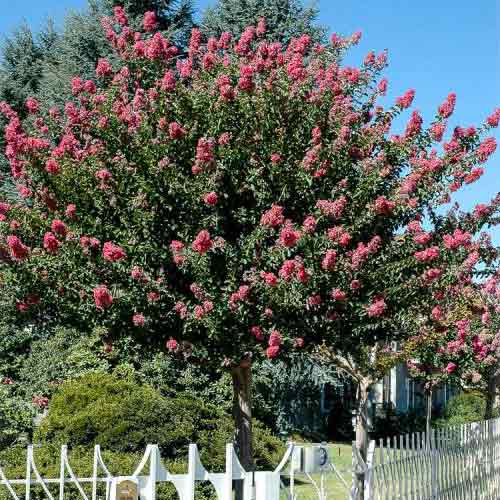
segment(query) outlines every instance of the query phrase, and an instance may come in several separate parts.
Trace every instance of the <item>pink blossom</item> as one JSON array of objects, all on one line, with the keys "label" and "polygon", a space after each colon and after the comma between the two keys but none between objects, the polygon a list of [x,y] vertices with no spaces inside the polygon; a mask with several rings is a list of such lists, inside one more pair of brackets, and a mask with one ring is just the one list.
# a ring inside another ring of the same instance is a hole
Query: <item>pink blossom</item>
[{"label": "pink blossom", "polygon": [[260,221],[260,224],[265,226],[276,227],[283,224],[284,220],[283,211],[283,207],[273,204],[270,209],[263,214]]},{"label": "pink blossom", "polygon": [[178,346],[178,344],[176,340],[174,338],[170,337],[170,338],[166,343],[166,348],[171,352],[176,350]]},{"label": "pink blossom", "polygon": [[124,250],[119,246],[109,241],[104,243],[102,253],[104,259],[108,261],[113,262],[121,260],[126,258],[127,256]]},{"label": "pink blossom", "polygon": [[357,290],[361,288],[361,282],[358,280],[356,279],[351,281],[350,286],[351,290]]},{"label": "pink blossom", "polygon": [[285,261],[284,261],[279,271],[279,276],[285,280],[286,281],[290,281],[292,278],[296,270],[296,262],[293,260],[287,260]]},{"label": "pink blossom", "polygon": [[347,297],[347,294],[343,291],[337,288],[335,289],[333,289],[330,294],[331,298],[336,301],[345,301]]},{"label": "pink blossom", "polygon": [[147,293],[147,300],[152,303],[157,302],[160,300],[160,294],[157,292],[154,291]]},{"label": "pink blossom", "polygon": [[107,287],[104,285],[100,285],[93,290],[93,294],[95,303],[98,309],[102,309],[109,308],[113,302],[113,298]]},{"label": "pink blossom", "polygon": [[382,215],[391,215],[396,205],[396,203],[392,201],[390,201],[386,198],[383,196],[379,196],[375,201],[375,210],[377,214]]},{"label": "pink blossom", "polygon": [[294,346],[298,348],[300,348],[304,347],[305,343],[304,339],[301,337],[299,337],[294,340]]},{"label": "pink blossom", "polygon": [[20,261],[24,260],[28,257],[30,249],[25,245],[21,241],[17,236],[11,235],[7,237],[7,243],[9,247],[12,258]]},{"label": "pink blossom", "polygon": [[64,237],[66,236],[67,232],[67,228],[63,221],[62,221],[58,219],[54,219],[51,225],[51,228],[53,232]]},{"label": "pink blossom", "polygon": [[267,285],[272,287],[277,285],[278,281],[277,277],[274,273],[261,271],[260,276],[264,281]]},{"label": "pink blossom", "polygon": [[430,127],[430,132],[432,136],[435,141],[439,142],[442,140],[446,126],[446,123],[442,122],[437,122]]},{"label": "pink blossom", "polygon": [[310,216],[306,217],[303,223],[302,230],[307,234],[311,234],[315,232],[317,224],[317,220],[313,216]]},{"label": "pink blossom", "polygon": [[207,252],[212,248],[213,244],[209,232],[206,230],[201,230],[198,234],[192,244],[192,249],[199,254],[203,254]]},{"label": "pink blossom", "polygon": [[258,326],[252,326],[250,330],[251,334],[254,336],[257,341],[261,341],[264,340],[264,335],[261,328]]},{"label": "pink blossom", "polygon": [[263,36],[266,32],[266,23],[265,18],[261,17],[258,21],[257,26],[255,32],[257,36]]},{"label": "pink blossom", "polygon": [[415,94],[415,90],[411,89],[410,89],[402,96],[397,98],[396,103],[397,105],[403,109],[410,107],[413,101]]},{"label": "pink blossom", "polygon": [[157,27],[158,25],[155,12],[151,11],[148,11],[144,13],[143,24],[144,29],[146,32],[150,32],[154,31]]},{"label": "pink blossom", "polygon": [[387,308],[387,306],[383,298],[378,297],[373,300],[371,304],[367,307],[367,313],[369,317],[379,317],[383,315]]},{"label": "pink blossom", "polygon": [[137,281],[142,280],[144,276],[144,274],[143,269],[138,266],[134,266],[131,271],[131,278]]},{"label": "pink blossom", "polygon": [[411,137],[416,135],[420,133],[421,131],[423,120],[418,111],[413,111],[410,119],[407,125],[405,132],[405,137]]},{"label": "pink blossom", "polygon": [[76,205],[74,204],[68,204],[65,210],[65,216],[72,220],[76,218]]},{"label": "pink blossom", "polygon": [[440,254],[439,247],[435,246],[415,253],[414,255],[416,259],[420,262],[430,262],[438,258]]},{"label": "pink blossom", "polygon": [[496,127],[499,125],[500,119],[500,108],[498,108],[486,119],[487,124],[491,127]]},{"label": "pink blossom", "polygon": [[177,302],[174,306],[174,311],[178,314],[181,319],[185,319],[188,315],[188,309],[186,305],[182,302]]},{"label": "pink blossom", "polygon": [[448,118],[453,113],[456,101],[456,94],[454,93],[450,93],[444,103],[439,106],[438,111],[439,115],[443,118]]},{"label": "pink blossom", "polygon": [[139,313],[137,313],[133,315],[132,321],[135,326],[140,327],[141,327],[145,325],[146,319],[143,314]]},{"label": "pink blossom", "polygon": [[176,122],[171,122],[169,125],[169,135],[171,139],[176,140],[174,139],[179,139],[185,136],[186,135],[186,131]]},{"label": "pink blossom", "polygon": [[316,207],[320,209],[323,214],[330,217],[339,218],[342,214],[347,204],[347,200],[345,196],[341,196],[338,200],[333,201],[325,200],[320,200],[316,203]]},{"label": "pink blossom", "polygon": [[431,313],[432,319],[435,321],[440,322],[438,321],[443,321],[445,317],[444,312],[440,306],[436,306],[432,309]]},{"label": "pink blossom", "polygon": [[52,232],[46,232],[43,239],[43,247],[50,253],[55,254],[57,253],[61,243],[59,241],[56,237]]},{"label": "pink blossom", "polygon": [[102,78],[107,76],[111,74],[112,73],[112,69],[111,65],[108,60],[104,58],[100,58],[97,65],[96,70],[96,75],[98,78]]},{"label": "pink blossom", "polygon": [[280,346],[282,343],[282,337],[280,332],[276,330],[273,330],[270,335],[269,339],[268,340],[268,345],[271,346]]},{"label": "pink blossom", "polygon": [[51,158],[49,159],[48,159],[45,165],[45,170],[49,173],[55,175],[59,173],[60,171],[60,167],[56,160],[52,158]]},{"label": "pink blossom", "polygon": [[290,226],[286,226],[281,230],[278,242],[279,244],[288,248],[294,247],[300,239],[302,235],[300,231],[295,230]]},{"label": "pink blossom", "polygon": [[336,262],[337,256],[337,252],[334,250],[329,249],[326,253],[322,261],[321,266],[324,270],[328,270],[329,271],[333,270],[334,267]]},{"label": "pink blossom", "polygon": [[281,155],[277,153],[273,153],[270,158],[271,159],[271,163],[275,164],[279,164],[282,160],[282,159]]},{"label": "pink blossom", "polygon": [[212,191],[208,193],[206,193],[203,197],[204,203],[209,206],[213,206],[217,204],[218,200],[218,196],[216,192]]},{"label": "pink blossom", "polygon": [[321,295],[317,294],[316,295],[312,295],[307,298],[307,305],[310,307],[315,307],[321,305],[322,301]]},{"label": "pink blossom", "polygon": [[25,104],[27,109],[30,114],[37,114],[40,108],[39,103],[36,99],[32,97],[28,97]]},{"label": "pink blossom", "polygon": [[420,245],[424,245],[428,244],[431,241],[432,237],[432,233],[423,232],[418,234],[417,234],[413,237],[413,241],[417,244]]},{"label": "pink blossom", "polygon": [[266,356],[268,359],[272,359],[278,356],[278,355],[280,351],[280,346],[269,346],[266,350]]},{"label": "pink blossom", "polygon": [[445,370],[448,374],[450,374],[454,372],[456,370],[457,366],[455,363],[451,362],[449,362],[446,367]]},{"label": "pink blossom", "polygon": [[127,26],[128,24],[128,19],[124,9],[122,6],[115,6],[113,9],[115,21],[122,26]]}]

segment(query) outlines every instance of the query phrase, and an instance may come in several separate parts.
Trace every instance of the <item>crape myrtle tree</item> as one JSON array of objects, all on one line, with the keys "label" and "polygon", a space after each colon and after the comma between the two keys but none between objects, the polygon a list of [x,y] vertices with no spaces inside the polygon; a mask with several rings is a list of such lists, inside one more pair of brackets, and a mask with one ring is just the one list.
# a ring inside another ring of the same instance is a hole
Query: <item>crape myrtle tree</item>
[{"label": "crape myrtle tree", "polygon": [[[403,349],[408,360],[407,364],[411,375],[424,382],[428,401],[432,399],[432,389],[444,383],[450,383],[464,389],[474,389],[479,391],[486,397],[485,419],[491,418],[498,389],[500,350],[500,280],[497,273],[493,271],[492,275],[481,283],[464,284],[451,290],[446,299],[446,308],[435,306],[432,311],[432,325],[428,325],[417,335],[407,340]],[[428,402],[427,426],[430,430],[430,410]]]},{"label": "crape myrtle tree", "polygon": [[[424,241],[413,241],[428,208],[440,203],[451,187],[474,181],[496,146],[494,139],[481,137],[500,120],[499,111],[477,130],[456,130],[440,156],[430,148],[440,141],[455,98],[450,95],[429,129],[423,129],[420,115],[414,111],[402,136],[389,136],[391,120],[411,105],[414,91],[409,91],[386,111],[376,103],[388,84],[380,77],[387,55],[369,53],[360,68],[341,66],[342,53],[360,38],[360,33],[344,39],[335,34],[326,46],[312,43],[310,35],[300,36],[285,46],[264,40],[265,23],[247,28],[237,41],[228,33],[206,40],[194,29],[185,57],[157,31],[155,13],[146,12],[141,31],[129,30],[124,10],[116,7],[114,17],[103,20],[107,35],[122,62],[115,72],[107,59],[99,60],[96,70],[100,85],[74,78],[71,91],[79,100],[42,116],[38,100],[26,100],[32,126],[24,130],[16,114],[5,103],[7,154],[23,203],[1,205],[1,312],[20,322],[57,323],[84,331],[99,327],[107,350],[112,349],[113,340],[125,336],[136,336],[146,349],[165,348],[180,359],[232,372],[237,445],[243,465],[251,468],[251,372],[253,359],[266,356],[271,359],[311,349],[325,341],[331,351],[355,357],[407,334],[401,326],[425,306],[428,291],[456,275],[455,269],[447,269],[447,250],[441,248],[442,227]],[[480,226],[499,208],[490,207],[488,214],[473,223]]]},{"label": "crape myrtle tree", "polygon": [[288,43],[292,38],[301,36],[306,33],[310,35],[314,41],[321,41],[325,35],[325,29],[316,24],[318,10],[314,5],[306,6],[299,0],[220,0],[213,6],[208,7],[205,11],[200,24],[203,31],[206,35],[219,37],[224,32],[229,32],[238,37],[243,33],[247,26],[256,25],[262,17],[266,21],[266,32],[261,35],[272,42],[277,41]]}]

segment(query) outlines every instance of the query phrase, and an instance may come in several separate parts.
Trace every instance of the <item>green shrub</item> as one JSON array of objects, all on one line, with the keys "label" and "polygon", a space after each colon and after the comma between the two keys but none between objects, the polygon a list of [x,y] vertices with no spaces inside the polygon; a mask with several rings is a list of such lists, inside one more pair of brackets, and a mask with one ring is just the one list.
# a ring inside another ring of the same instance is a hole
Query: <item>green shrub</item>
[{"label": "green shrub", "polygon": [[435,427],[442,427],[463,424],[483,420],[486,407],[486,400],[483,394],[476,391],[472,391],[468,392],[464,392],[450,399],[444,408],[443,417],[435,422]]},{"label": "green shrub", "polygon": [[[131,474],[139,462],[148,443],[155,443],[159,445],[163,460],[169,472],[178,473],[187,472],[188,443],[196,443],[200,451],[202,463],[211,472],[223,471],[225,467],[225,445],[232,440],[233,430],[232,419],[217,407],[191,397],[180,397],[166,398],[150,386],[140,385],[132,380],[102,373],[91,373],[61,385],[52,399],[48,413],[35,433],[35,461],[43,477],[59,477],[60,445],[69,444],[69,461],[75,473],[81,477],[88,477],[92,474],[93,446],[100,443],[104,461],[113,475],[124,475]],[[281,441],[274,437],[262,424],[255,422],[255,459],[258,468],[270,470],[278,464],[284,454],[284,447]],[[0,452],[0,463],[9,478],[25,478],[26,450],[22,447],[11,447]],[[163,485],[158,488],[158,500],[172,500],[177,498],[171,485]],[[198,498],[207,500],[214,498],[209,487],[200,484]],[[70,487],[65,494],[65,499],[72,500],[80,497],[76,490]],[[33,499],[44,498],[43,492],[35,489]],[[6,490],[1,489],[0,500],[8,499]],[[53,493],[58,496],[55,485]]]},{"label": "green shrub", "polygon": [[16,441],[18,441],[23,437],[27,440],[32,431],[33,423],[32,424],[35,413],[33,406],[29,403],[24,401],[13,394],[10,386],[0,385],[0,449],[7,447]]},{"label": "green shrub", "polygon": [[[99,443],[103,449],[119,453],[142,453],[149,442],[158,444],[164,459],[185,462],[189,443],[198,444],[204,465],[211,471],[223,470],[225,465],[225,444],[232,441],[233,429],[232,419],[218,408],[193,397],[164,397],[152,387],[103,373],[90,373],[80,378],[63,383],[52,399],[48,414],[43,420],[35,435],[35,441],[56,446],[67,444],[71,447],[91,447]],[[255,456],[257,465],[261,468],[271,469],[278,463],[284,450],[282,443],[260,424],[255,423]]]}]

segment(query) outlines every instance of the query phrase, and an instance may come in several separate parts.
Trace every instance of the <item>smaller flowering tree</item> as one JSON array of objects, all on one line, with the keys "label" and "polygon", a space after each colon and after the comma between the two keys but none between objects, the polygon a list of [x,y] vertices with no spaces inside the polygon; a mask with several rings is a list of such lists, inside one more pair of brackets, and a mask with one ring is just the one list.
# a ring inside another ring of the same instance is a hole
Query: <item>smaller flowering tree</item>
[{"label": "smaller flowering tree", "polygon": [[432,391],[438,385],[448,383],[467,389],[473,388],[483,393],[487,401],[485,418],[491,418],[499,381],[500,342],[499,303],[500,291],[498,274],[494,274],[481,284],[462,285],[447,297],[446,312],[440,305],[432,309],[432,326],[427,325],[419,334],[411,338],[405,343],[404,352],[410,373],[414,377],[424,382],[427,399],[427,432],[430,430]]}]

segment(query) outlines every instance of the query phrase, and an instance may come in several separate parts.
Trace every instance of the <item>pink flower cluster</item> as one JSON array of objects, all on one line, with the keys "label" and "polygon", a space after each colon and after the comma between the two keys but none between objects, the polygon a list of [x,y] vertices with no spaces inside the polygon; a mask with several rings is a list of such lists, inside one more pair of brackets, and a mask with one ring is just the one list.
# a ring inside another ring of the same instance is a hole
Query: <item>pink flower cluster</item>
[{"label": "pink flower cluster", "polygon": [[458,228],[454,230],[453,234],[445,234],[443,237],[443,241],[444,245],[447,249],[454,250],[462,246],[466,248],[471,244],[472,237],[471,233],[463,231]]},{"label": "pink flower cluster", "polygon": [[375,212],[380,215],[384,215],[388,216],[391,215],[396,205],[396,203],[387,199],[387,198],[383,196],[379,196],[375,201]]},{"label": "pink flower cluster", "polygon": [[385,312],[387,308],[385,301],[382,297],[375,297],[372,302],[367,308],[367,313],[369,317],[378,317],[382,316]]},{"label": "pink flower cluster", "polygon": [[264,226],[276,227],[284,223],[283,207],[273,204],[269,210],[265,212],[261,217],[260,224]]},{"label": "pink flower cluster", "polygon": [[270,359],[277,357],[280,351],[280,347],[282,344],[283,340],[280,332],[276,330],[273,330],[270,335],[268,342],[269,347],[266,350],[266,356]]},{"label": "pink flower cluster", "polygon": [[29,256],[30,248],[22,243],[18,237],[14,235],[7,236],[7,244],[9,247],[11,255],[14,260],[21,261],[25,260]]},{"label": "pink flower cluster", "polygon": [[435,246],[423,250],[415,253],[414,255],[417,260],[417,261],[422,262],[426,262],[424,263],[430,262],[438,258],[440,254],[439,247]]},{"label": "pink flower cluster", "polygon": [[289,248],[293,247],[297,244],[300,239],[302,235],[300,231],[294,229],[292,225],[287,225],[281,230],[278,242],[280,245]]},{"label": "pink flower cluster", "polygon": [[316,203],[316,207],[319,208],[323,215],[334,218],[340,218],[345,210],[347,203],[347,198],[344,196],[342,196],[338,199],[333,201],[327,200],[320,200]]},{"label": "pink flower cluster", "polygon": [[351,235],[347,231],[347,230],[341,226],[335,226],[335,227],[328,229],[327,235],[329,240],[333,242],[338,244],[343,247],[347,247],[352,239]]},{"label": "pink flower cluster", "polygon": [[104,285],[100,285],[93,290],[93,294],[95,303],[97,308],[102,310],[110,307],[113,303],[113,298],[108,288]]},{"label": "pink flower cluster", "polygon": [[443,118],[447,118],[452,115],[453,112],[455,107],[456,99],[456,94],[454,93],[450,93],[447,97],[447,99],[439,106],[438,111],[439,115]]},{"label": "pink flower cluster", "polygon": [[201,255],[207,253],[213,246],[213,242],[211,238],[210,233],[206,230],[201,230],[198,234],[192,244],[192,249]]},{"label": "pink flower cluster", "polygon": [[303,263],[301,259],[297,257],[297,258],[284,261],[280,269],[278,274],[283,280],[287,282],[291,281],[294,277],[298,279],[301,283],[308,283],[310,276],[305,268]]},{"label": "pink flower cluster", "polygon": [[110,262],[114,262],[122,260],[127,257],[126,252],[119,246],[109,241],[104,243],[102,253],[105,260]]},{"label": "pink flower cluster", "polygon": [[367,260],[370,255],[374,255],[380,249],[382,244],[382,240],[380,236],[376,235],[366,244],[359,242],[357,248],[352,252],[351,257],[351,265],[354,270],[359,269],[363,263]]}]

